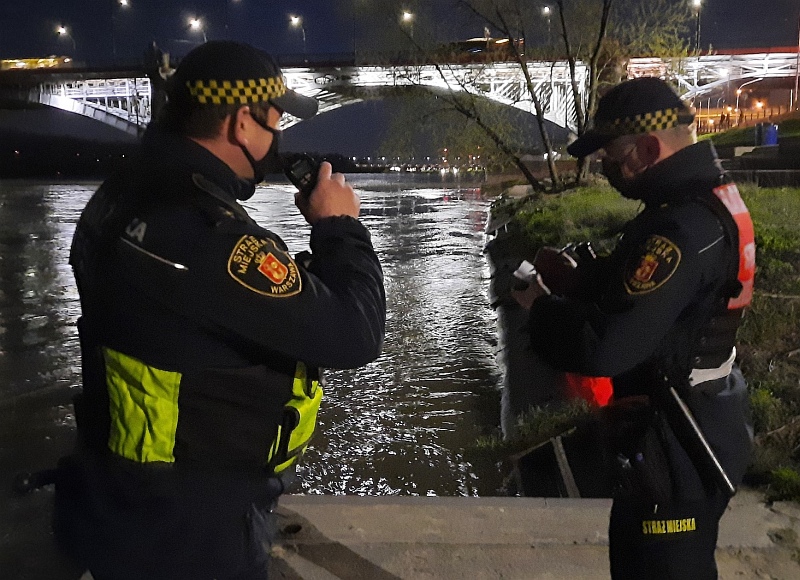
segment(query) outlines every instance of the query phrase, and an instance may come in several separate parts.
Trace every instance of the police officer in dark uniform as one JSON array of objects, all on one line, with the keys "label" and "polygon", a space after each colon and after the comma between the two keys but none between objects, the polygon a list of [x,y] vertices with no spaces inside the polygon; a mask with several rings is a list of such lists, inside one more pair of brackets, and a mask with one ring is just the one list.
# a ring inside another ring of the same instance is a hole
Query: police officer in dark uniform
[{"label": "police officer in dark uniform", "polygon": [[[697,580],[717,578],[715,551],[719,521],[748,464],[752,440],[745,380],[735,363],[735,334],[752,294],[755,257],[752,222],[735,186],[725,174],[709,141],[697,143],[692,113],[663,80],[642,77],[617,85],[600,100],[593,128],[568,147],[569,153],[583,158],[601,149],[603,170],[610,183],[626,197],[641,200],[644,209],[625,228],[615,250],[605,258],[586,257],[576,268],[547,249],[536,260],[540,267],[538,281],[514,296],[530,312],[529,329],[534,351],[557,369],[613,378],[614,400],[607,412],[609,453],[618,475],[609,528],[611,575],[616,579],[690,578]],[[565,279],[573,280],[572,287],[558,295],[547,290],[548,279],[559,288]]]},{"label": "police officer in dark uniform", "polygon": [[381,269],[366,228],[358,220],[360,201],[341,174],[331,174],[331,166],[323,162],[312,194],[295,196],[296,205],[311,225],[310,254],[294,259],[279,236],[256,224],[238,202],[249,199],[266,174],[280,169],[278,124],[284,113],[305,119],[317,113],[318,101],[289,90],[271,57],[249,46],[231,42],[207,42],[186,56],[173,76],[163,117],[147,129],[138,157],[101,185],[80,217],[70,255],[82,303],[79,329],[83,359],[83,394],[76,402],[78,444],[75,453],[60,462],[56,493],[55,533],[60,543],[98,579],[266,579],[273,510],[313,432],[322,392],[319,368],[355,368],[378,358],[384,337],[385,299]]}]

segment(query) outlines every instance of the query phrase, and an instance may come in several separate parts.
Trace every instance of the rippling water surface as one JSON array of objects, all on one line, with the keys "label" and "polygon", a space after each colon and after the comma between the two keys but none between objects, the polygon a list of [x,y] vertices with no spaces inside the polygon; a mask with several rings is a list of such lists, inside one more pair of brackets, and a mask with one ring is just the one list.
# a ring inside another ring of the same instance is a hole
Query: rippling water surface
[{"label": "rippling water surface", "polygon": [[[361,370],[328,372],[328,385],[320,417],[320,427],[299,471],[304,492],[321,494],[488,495],[495,493],[496,473],[482,473],[464,457],[464,449],[497,424],[500,377],[494,358],[495,319],[487,304],[488,268],[482,252],[483,231],[488,205],[474,189],[432,184],[381,175],[351,177],[362,199],[362,220],[370,230],[384,270],[388,304],[387,336],[382,356]],[[0,181],[0,403],[7,407],[15,401],[55,389],[76,389],[80,383],[79,350],[75,322],[79,314],[78,296],[67,260],[75,220],[98,183],[62,184]],[[282,236],[293,253],[307,249],[309,228],[295,208],[290,185],[263,186],[245,205],[256,221]],[[69,408],[60,407],[46,414],[46,421],[63,425],[63,437],[71,437],[74,421]],[[41,412],[32,419],[41,422]]]}]

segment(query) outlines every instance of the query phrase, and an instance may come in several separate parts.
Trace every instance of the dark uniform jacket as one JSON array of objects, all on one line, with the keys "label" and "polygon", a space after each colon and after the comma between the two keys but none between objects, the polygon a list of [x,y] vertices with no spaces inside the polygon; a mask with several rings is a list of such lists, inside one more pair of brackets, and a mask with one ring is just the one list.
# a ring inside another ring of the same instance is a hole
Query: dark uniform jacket
[{"label": "dark uniform jacket", "polygon": [[[613,378],[615,400],[638,395],[653,397],[665,378],[681,392],[734,484],[739,483],[747,465],[751,442],[745,382],[731,358],[736,330],[743,311],[726,309],[729,297],[741,289],[735,284],[740,249],[725,222],[731,220],[724,207],[720,209],[711,191],[727,182],[712,146],[707,142],[687,147],[645,171],[636,182],[636,191],[629,196],[643,200],[644,210],[627,225],[612,255],[581,267],[585,283],[580,299],[546,296],[536,299],[531,309],[529,323],[533,349],[556,369]],[[667,429],[667,455],[672,467],[675,498],[702,498],[705,487],[694,465]],[[688,379],[694,369],[711,369],[711,380],[689,386]]]},{"label": "dark uniform jacket", "polygon": [[100,571],[107,561],[118,568],[167,577],[229,576],[239,567],[264,556],[260,509],[268,506],[282,489],[276,476],[289,473],[313,433],[320,400],[319,368],[355,368],[376,359],[382,349],[385,321],[385,300],[381,268],[364,225],[350,217],[324,218],[312,227],[309,258],[293,260],[281,238],[256,224],[237,201],[251,196],[254,186],[240,179],[214,155],[188,139],[152,130],[145,136],[140,157],[100,187],[81,215],[70,255],[81,299],[82,315],[79,326],[83,359],[84,393],[75,406],[82,453],[69,461],[57,504],[69,506],[56,530],[79,558]]}]

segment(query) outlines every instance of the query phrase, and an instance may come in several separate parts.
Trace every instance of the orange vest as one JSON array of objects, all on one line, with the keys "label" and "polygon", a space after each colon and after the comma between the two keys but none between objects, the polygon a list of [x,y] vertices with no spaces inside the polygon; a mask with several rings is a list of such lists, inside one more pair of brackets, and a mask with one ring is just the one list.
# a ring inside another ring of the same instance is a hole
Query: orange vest
[{"label": "orange vest", "polygon": [[738,247],[739,256],[738,279],[742,287],[741,292],[728,301],[728,310],[740,309],[748,306],[752,299],[756,261],[753,223],[748,210],[741,197],[736,184],[730,183],[713,189],[713,193],[725,206],[733,218],[738,231],[739,249]]}]

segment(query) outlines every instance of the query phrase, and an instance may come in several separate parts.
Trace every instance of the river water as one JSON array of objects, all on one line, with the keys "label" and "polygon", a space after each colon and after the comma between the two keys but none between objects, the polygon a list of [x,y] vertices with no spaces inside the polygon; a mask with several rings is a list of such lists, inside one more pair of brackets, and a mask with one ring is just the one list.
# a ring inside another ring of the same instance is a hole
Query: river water
[{"label": "river water", "polygon": [[[488,204],[476,189],[394,175],[358,175],[349,177],[362,199],[362,220],[369,229],[384,270],[388,305],[386,342],[378,360],[358,370],[329,372],[317,434],[300,467],[300,492],[322,494],[471,496],[497,494],[498,475],[492,466],[477,467],[464,454],[480,435],[493,431],[499,422],[500,373],[495,360],[495,317],[487,302],[489,268],[482,252]],[[0,424],[0,458],[17,467],[41,468],[71,444],[75,429],[69,398],[80,386],[80,361],[76,327],[79,311],[78,296],[67,260],[70,242],[78,216],[98,182],[62,183],[0,180]],[[262,186],[245,206],[258,222],[280,235],[294,253],[307,249],[309,228],[294,206],[290,185]]]}]

